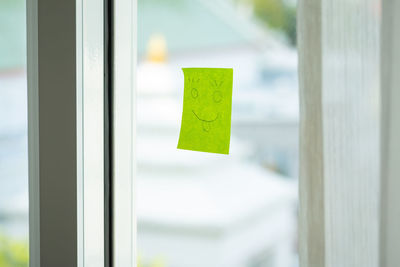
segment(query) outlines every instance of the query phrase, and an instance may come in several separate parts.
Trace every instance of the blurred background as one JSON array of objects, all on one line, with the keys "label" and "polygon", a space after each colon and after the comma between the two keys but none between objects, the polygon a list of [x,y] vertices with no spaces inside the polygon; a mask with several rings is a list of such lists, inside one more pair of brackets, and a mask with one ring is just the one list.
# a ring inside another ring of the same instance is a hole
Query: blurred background
[{"label": "blurred background", "polygon": [[0,7],[0,266],[28,266],[28,169],[27,146],[27,92],[26,69],[26,21],[25,0],[0,0]]},{"label": "blurred background", "polygon": [[[297,266],[297,234],[298,116],[297,61],[295,28],[296,0],[138,0],[138,40],[137,147],[138,177],[137,198],[139,267],[226,267],[278,267]],[[25,0],[0,0],[0,266],[28,266],[28,203],[27,124],[26,39],[26,21]],[[182,108],[183,78],[182,67],[232,67],[234,71],[231,152],[229,156],[177,150]]]},{"label": "blurred background", "polygon": [[[297,267],[297,187],[298,165],[298,94],[296,36],[296,1],[262,0],[138,0],[138,10],[137,127],[137,178],[138,253],[141,267]],[[226,67],[234,69],[231,148],[229,156],[181,150],[176,149],[179,135],[183,100],[183,67]]]}]

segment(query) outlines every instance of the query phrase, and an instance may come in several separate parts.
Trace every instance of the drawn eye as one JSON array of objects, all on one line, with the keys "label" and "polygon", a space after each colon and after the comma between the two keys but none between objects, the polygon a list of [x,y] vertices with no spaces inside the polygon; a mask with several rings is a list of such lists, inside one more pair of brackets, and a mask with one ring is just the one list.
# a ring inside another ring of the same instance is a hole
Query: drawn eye
[{"label": "drawn eye", "polygon": [[194,87],[191,91],[191,93],[192,97],[196,99],[198,96],[198,90],[195,88]]},{"label": "drawn eye", "polygon": [[222,96],[223,98],[221,91],[215,91],[213,94],[213,99],[215,103],[218,103],[222,101]]}]

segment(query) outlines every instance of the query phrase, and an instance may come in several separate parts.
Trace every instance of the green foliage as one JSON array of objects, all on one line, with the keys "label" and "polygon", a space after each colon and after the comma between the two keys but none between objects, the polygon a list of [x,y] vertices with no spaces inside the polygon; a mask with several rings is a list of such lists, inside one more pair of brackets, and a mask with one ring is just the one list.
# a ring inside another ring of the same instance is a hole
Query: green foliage
[{"label": "green foliage", "polygon": [[296,44],[296,9],[294,6],[286,4],[284,0],[248,0],[251,1],[254,8],[254,12],[255,16],[265,23],[270,27],[284,32],[292,45]]},{"label": "green foliage", "polygon": [[28,242],[24,241],[14,240],[4,235],[0,235],[0,267],[27,267],[29,263],[29,257]]},{"label": "green foliage", "polygon": [[[29,267],[29,250],[27,241],[16,240],[9,237],[3,234],[0,234],[0,267]],[[144,264],[139,257],[137,267],[166,267],[165,260],[160,257],[154,259],[150,262]]]}]

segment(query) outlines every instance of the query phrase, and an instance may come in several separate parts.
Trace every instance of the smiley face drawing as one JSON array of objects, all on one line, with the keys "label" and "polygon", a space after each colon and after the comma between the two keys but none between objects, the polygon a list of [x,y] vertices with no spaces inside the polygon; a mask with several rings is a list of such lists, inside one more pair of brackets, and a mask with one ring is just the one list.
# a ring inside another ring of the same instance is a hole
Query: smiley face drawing
[{"label": "smiley face drawing", "polygon": [[233,78],[233,69],[229,68],[183,68],[184,78],[184,97],[182,119],[180,134],[178,144],[178,149],[182,149],[214,153],[229,154],[231,123],[232,90]]}]

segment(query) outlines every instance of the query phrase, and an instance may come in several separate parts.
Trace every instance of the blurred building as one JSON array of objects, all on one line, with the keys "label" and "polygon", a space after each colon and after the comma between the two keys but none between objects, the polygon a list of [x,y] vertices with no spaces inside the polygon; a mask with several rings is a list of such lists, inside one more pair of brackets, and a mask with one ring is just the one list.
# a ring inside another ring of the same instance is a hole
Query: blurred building
[{"label": "blurred building", "polygon": [[27,144],[27,85],[25,69],[26,63],[26,35],[25,0],[5,0],[0,2],[0,236],[7,235],[27,240],[28,230],[28,167]]},{"label": "blurred building", "polygon": [[[138,15],[138,120],[138,199],[139,252],[145,263],[161,257],[167,267],[223,266],[236,267],[286,267],[294,256],[296,199],[296,183],[297,163],[298,98],[297,87],[296,51],[285,44],[279,33],[263,28],[249,16],[245,9],[234,6],[230,0],[138,0]],[[0,25],[12,25],[16,29],[0,36],[0,230],[15,236],[27,237],[28,226],[27,127],[25,57],[25,1],[7,0],[0,3]],[[183,86],[182,67],[233,67],[234,73],[231,156],[227,156],[176,150],[180,124]]]},{"label": "blurred building", "polygon": [[[180,103],[183,82],[182,67],[232,67],[234,71],[233,106],[232,115],[232,135],[249,142],[254,148],[253,159],[290,177],[297,178],[298,160],[298,106],[297,69],[297,51],[283,41],[280,34],[263,27],[246,14],[242,14],[229,0],[196,0],[192,1],[180,0],[159,1],[155,0],[143,0],[138,2],[138,41],[139,64],[138,69],[138,91],[143,94],[148,94],[152,91],[165,91],[176,96]],[[149,43],[154,37],[163,38],[166,46],[163,62],[151,60],[148,49]]]},{"label": "blurred building", "polygon": [[[296,52],[282,41],[278,34],[263,28],[248,16],[239,12],[231,1],[191,0],[162,1],[152,0],[141,0],[139,4],[139,47],[137,117],[137,139],[138,183],[137,187],[138,251],[144,263],[157,259],[168,267],[270,267],[283,267],[294,266],[295,256],[297,191],[296,180],[276,173],[272,170],[297,178],[297,144],[298,108]],[[227,156],[180,150],[176,150],[182,113],[183,85],[182,67],[232,67],[234,71],[231,154]]]}]

